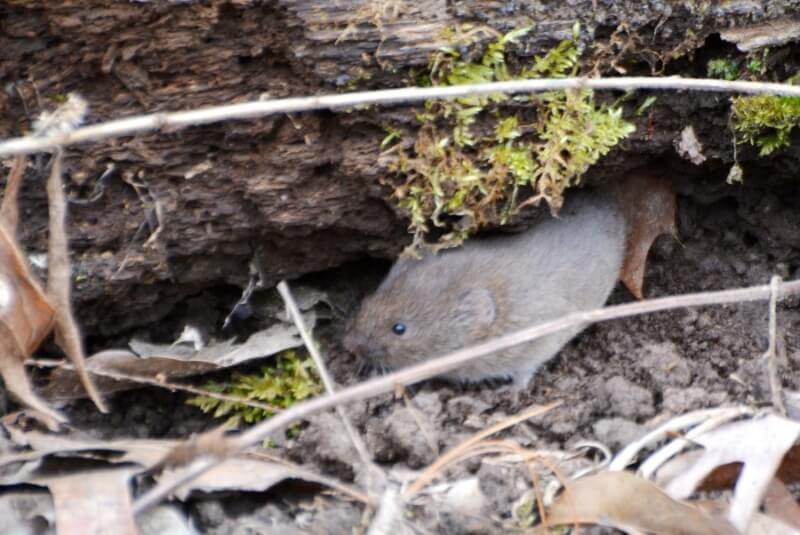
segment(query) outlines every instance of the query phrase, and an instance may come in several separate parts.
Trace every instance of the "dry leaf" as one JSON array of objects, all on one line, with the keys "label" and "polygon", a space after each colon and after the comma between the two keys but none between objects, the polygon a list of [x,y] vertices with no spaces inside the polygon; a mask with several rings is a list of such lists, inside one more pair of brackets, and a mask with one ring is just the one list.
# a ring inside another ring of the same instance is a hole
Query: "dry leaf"
[{"label": "dry leaf", "polygon": [[734,422],[700,435],[692,439],[702,448],[698,458],[693,458],[691,465],[677,471],[668,464],[681,462],[681,456],[666,464],[663,473],[678,474],[664,482],[665,489],[672,497],[683,498],[692,494],[706,477],[716,468],[733,463],[744,463],[739,475],[730,507],[730,520],[740,531],[745,532],[754,513],[760,506],[769,485],[781,465],[784,457],[800,436],[800,423],[770,414],[760,418]]},{"label": "dry leaf", "polygon": [[655,239],[662,234],[676,235],[675,216],[676,206],[675,195],[668,180],[648,175],[636,175],[612,185],[615,196],[621,201],[627,227],[626,251],[620,279],[636,298],[643,299],[643,284],[647,255]]},{"label": "dry leaf", "polygon": [[134,519],[129,483],[133,471],[127,467],[101,470],[85,470],[65,476],[48,477],[32,481],[46,485],[52,494],[54,503],[57,533],[68,535],[74,534],[89,535],[139,535]]},{"label": "dry leaf", "polygon": [[550,509],[547,519],[548,525],[593,524],[615,527],[622,530],[636,530],[657,535],[718,535],[736,533],[723,519],[713,517],[693,506],[672,498],[654,484],[626,471],[601,473],[571,482]]},{"label": "dry leaf", "polygon": [[5,190],[0,208],[0,224],[10,236],[16,236],[19,215],[18,206],[18,197],[27,163],[27,157],[21,155],[14,158],[11,171],[8,176]]},{"label": "dry leaf", "polygon": [[38,347],[51,330],[54,319],[54,310],[41,288],[30,272],[15,241],[6,234],[4,228],[0,225],[0,321],[10,330],[21,353],[27,357]]},{"label": "dry leaf", "polygon": [[[140,473],[164,465],[164,459],[175,459],[173,451],[183,451],[182,463],[190,463],[189,453],[199,458],[208,455],[223,455],[228,452],[214,444],[215,433],[208,433],[188,447],[184,442],[173,440],[139,439],[106,441],[88,440],[44,433],[37,431],[24,431],[12,426],[2,426],[4,430],[18,447],[28,447],[31,451],[0,456],[0,486],[42,482],[50,476],[39,472],[44,458],[52,456],[75,459],[93,459],[92,467],[99,461],[104,461],[112,465],[127,464],[139,465],[139,469],[131,468],[132,473]],[[346,487],[288,462],[277,462],[262,456],[242,454],[227,460],[175,491],[179,497],[184,498],[197,489],[207,492],[229,490],[262,491],[286,479],[298,479],[333,487],[359,499],[363,498]],[[167,469],[158,478],[176,477],[180,471]],[[76,475],[86,472],[77,470]]]},{"label": "dry leaf", "polygon": [[55,326],[56,342],[63,350],[75,368],[89,396],[100,411],[107,414],[108,410],[85,368],[85,357],[80,333],[72,313],[70,294],[72,277],[66,230],[66,209],[67,205],[63,190],[61,171],[63,153],[59,149],[53,159],[51,173],[47,183],[49,219],[48,260],[49,267],[48,271],[47,292],[48,298],[55,310]]},{"label": "dry leaf", "polygon": [[800,508],[794,496],[789,490],[784,483],[777,479],[773,478],[768,487],[764,500],[764,506],[765,512],[768,516],[777,520],[796,530],[800,530]]},{"label": "dry leaf", "polygon": [[[136,340],[130,342],[131,351],[123,350],[109,350],[98,353],[87,359],[87,369],[99,373],[105,372],[121,375],[151,379],[161,378],[165,380],[177,379],[207,373],[259,358],[270,356],[285,350],[302,346],[302,341],[295,325],[281,323],[253,334],[244,343],[238,344],[231,339],[196,350],[192,346],[151,344]],[[51,400],[66,400],[85,397],[85,392],[77,375],[72,370],[59,368],[52,371],[47,386],[41,390],[41,396]],[[115,380],[110,378],[98,376],[95,381],[100,393],[107,394],[137,387],[136,382]]]},{"label": "dry leaf", "polygon": [[52,328],[54,312],[37,281],[32,276],[20,252],[15,240],[6,233],[4,225],[0,225],[0,372],[8,390],[22,402],[42,415],[44,423],[51,428],[57,427],[58,423],[67,421],[61,414],[50,408],[33,392],[24,368],[24,362],[36,348]]}]

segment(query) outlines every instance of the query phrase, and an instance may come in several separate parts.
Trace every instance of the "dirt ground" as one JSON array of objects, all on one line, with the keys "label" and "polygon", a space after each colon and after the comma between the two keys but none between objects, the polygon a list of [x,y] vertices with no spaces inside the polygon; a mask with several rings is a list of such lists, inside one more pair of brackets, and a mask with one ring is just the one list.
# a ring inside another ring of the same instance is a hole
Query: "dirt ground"
[{"label": "dirt ground", "polygon": [[[739,404],[769,404],[770,394],[763,355],[767,342],[767,303],[753,303],[659,313],[592,326],[576,338],[517,396],[505,385],[454,385],[433,380],[410,389],[411,405],[387,395],[348,406],[348,411],[377,463],[386,470],[422,469],[439,454],[476,432],[528,406],[561,400],[565,403],[542,418],[518,425],[503,434],[524,446],[564,450],[584,440],[599,440],[615,452],[663,419],[694,409]],[[793,184],[767,191],[748,185],[729,188],[703,199],[680,196],[678,206],[679,239],[661,236],[651,252],[646,279],[645,296],[653,297],[766,283],[772,274],[795,279],[798,267],[797,202],[800,191]],[[361,524],[362,506],[321,493],[321,487],[287,482],[265,493],[235,493],[229,496],[208,495],[192,499],[184,510],[201,533],[349,533]],[[110,416],[99,415],[87,402],[75,402],[66,408],[75,428],[97,438],[136,437],[183,437],[211,427],[215,422],[195,408],[185,405],[185,396],[149,388],[116,395]],[[484,494],[491,498],[481,519],[444,512],[432,519],[430,510],[420,510],[415,522],[440,532],[486,531],[512,521],[512,509],[528,487],[524,473],[474,459],[447,473],[453,480],[477,474]],[[341,437],[341,426],[332,412],[312,416],[298,437],[286,441],[274,451],[317,471],[348,481],[358,480],[358,459],[349,443]],[[373,289],[389,266],[384,262],[363,262],[305,278],[305,282],[328,291],[341,308],[351,310],[362,294]],[[316,330],[338,383],[351,384],[362,378],[359,361],[339,348],[345,317],[325,322]],[[785,333],[788,362],[782,362],[784,388],[798,389],[794,372],[800,364],[800,350],[793,326],[800,321],[797,301],[783,302],[778,319]],[[224,293],[205,292],[211,309],[225,304]],[[620,287],[611,295],[611,304],[632,301],[628,291]],[[179,325],[178,313],[169,318]]]}]

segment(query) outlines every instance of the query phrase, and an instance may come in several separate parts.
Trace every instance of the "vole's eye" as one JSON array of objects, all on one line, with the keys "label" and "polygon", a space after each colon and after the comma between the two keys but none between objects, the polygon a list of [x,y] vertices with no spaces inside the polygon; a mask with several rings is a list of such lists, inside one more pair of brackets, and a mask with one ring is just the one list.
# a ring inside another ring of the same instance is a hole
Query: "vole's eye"
[{"label": "vole's eye", "polygon": [[401,322],[396,322],[392,327],[392,329],[393,333],[399,336],[404,334],[406,332],[406,328],[405,324]]}]

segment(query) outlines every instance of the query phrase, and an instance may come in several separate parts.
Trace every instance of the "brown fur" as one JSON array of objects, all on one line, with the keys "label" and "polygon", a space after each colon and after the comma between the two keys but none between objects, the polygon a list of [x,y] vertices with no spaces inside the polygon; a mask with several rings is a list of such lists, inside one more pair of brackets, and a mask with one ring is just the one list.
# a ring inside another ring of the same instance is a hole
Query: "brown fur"
[{"label": "brown fur", "polygon": [[[570,198],[558,218],[551,219],[517,235],[470,240],[462,247],[418,260],[405,258],[398,261],[375,293],[367,298],[347,330],[344,343],[349,350],[385,368],[402,367],[572,312],[602,306],[618,279],[624,252],[625,226],[622,214],[615,202],[604,193],[580,192]],[[447,378],[458,381],[474,381],[498,377],[513,378],[518,384],[525,384],[540,366],[551,358],[584,327],[577,327],[483,357],[472,363],[443,374]],[[397,335],[391,329],[399,321],[406,326],[405,334]]]}]

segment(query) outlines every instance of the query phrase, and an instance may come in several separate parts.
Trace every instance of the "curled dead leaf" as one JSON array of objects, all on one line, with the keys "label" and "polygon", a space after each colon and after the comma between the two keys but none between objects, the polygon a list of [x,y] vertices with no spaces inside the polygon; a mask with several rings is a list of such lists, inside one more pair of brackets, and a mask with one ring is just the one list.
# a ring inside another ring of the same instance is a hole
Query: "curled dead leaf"
[{"label": "curled dead leaf", "polygon": [[648,253],[655,239],[663,234],[677,235],[675,222],[676,200],[670,182],[666,179],[649,175],[633,175],[611,186],[615,196],[621,203],[627,226],[626,249],[620,279],[636,298],[643,299],[643,281]]}]

